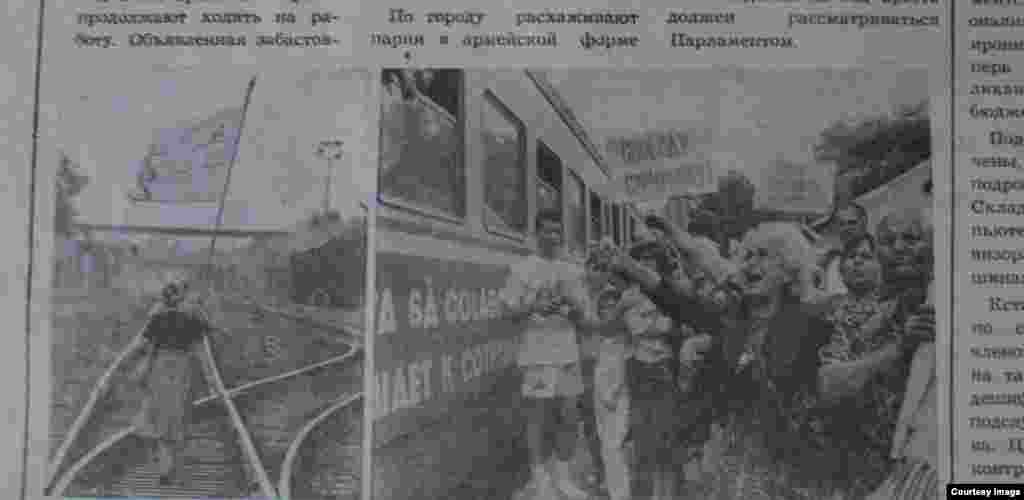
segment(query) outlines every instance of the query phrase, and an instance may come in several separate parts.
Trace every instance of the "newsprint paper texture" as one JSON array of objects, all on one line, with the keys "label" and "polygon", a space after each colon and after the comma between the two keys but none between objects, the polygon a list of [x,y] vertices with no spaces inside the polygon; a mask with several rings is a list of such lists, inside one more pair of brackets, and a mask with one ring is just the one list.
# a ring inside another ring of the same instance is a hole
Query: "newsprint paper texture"
[{"label": "newsprint paper texture", "polygon": [[[1018,134],[1014,63],[999,58],[1021,46],[1011,34],[1022,17],[1009,3],[875,0],[552,2],[249,0],[9,1],[10,70],[4,73],[8,179],[2,213],[11,219],[3,306],[12,331],[0,352],[10,386],[3,456],[5,498],[59,497],[357,499],[850,499],[939,498],[948,483],[1024,483],[1013,408],[1019,408],[1016,327],[999,319],[1018,310],[1017,275],[984,264],[1017,262],[1014,227]],[[953,166],[980,171],[955,177]]]}]

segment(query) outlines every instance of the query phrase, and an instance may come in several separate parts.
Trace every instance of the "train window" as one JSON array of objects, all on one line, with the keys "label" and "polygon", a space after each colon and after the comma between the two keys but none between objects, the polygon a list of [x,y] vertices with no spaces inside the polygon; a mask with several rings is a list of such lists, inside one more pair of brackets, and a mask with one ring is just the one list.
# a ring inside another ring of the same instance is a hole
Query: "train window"
[{"label": "train window", "polygon": [[591,225],[590,236],[592,241],[599,241],[602,237],[602,232],[603,206],[601,198],[595,193],[590,193],[590,219]]},{"label": "train window", "polygon": [[612,205],[612,231],[613,241],[618,245],[623,245],[622,236],[622,216],[621,207],[618,205]]},{"label": "train window", "polygon": [[538,210],[552,210],[562,213],[561,189],[562,183],[562,161],[555,153],[542,142],[538,140],[537,149],[537,188]]},{"label": "train window", "polygon": [[527,188],[527,176],[525,156],[525,127],[508,109],[501,104],[493,94],[486,92],[483,97],[487,104],[483,107],[482,118],[481,139],[485,153],[483,166],[484,210],[484,219],[489,229],[505,232],[526,233],[528,213]]},{"label": "train window", "polygon": [[611,238],[614,234],[614,229],[611,224],[612,217],[611,216],[611,202],[606,201],[604,204],[604,236],[607,238]]},{"label": "train window", "polygon": [[569,170],[569,181],[566,186],[567,192],[567,206],[566,223],[569,251],[580,258],[586,256],[587,236],[587,226],[586,207],[587,203],[586,192],[583,182],[575,173]]},{"label": "train window", "polygon": [[383,200],[403,204],[443,216],[461,218],[465,215],[465,171],[462,159],[462,105],[463,71],[454,69],[422,69],[418,70],[384,70],[382,82],[380,191]]}]

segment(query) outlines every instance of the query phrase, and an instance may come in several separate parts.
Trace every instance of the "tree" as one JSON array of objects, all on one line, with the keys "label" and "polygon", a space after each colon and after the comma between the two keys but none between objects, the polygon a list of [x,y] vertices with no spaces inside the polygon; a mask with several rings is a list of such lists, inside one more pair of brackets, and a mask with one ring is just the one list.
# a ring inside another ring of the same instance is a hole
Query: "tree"
[{"label": "tree", "polygon": [[856,121],[837,121],[821,132],[815,153],[818,161],[837,164],[837,175],[851,183],[848,187],[850,196],[859,196],[898,176],[931,157],[931,133],[928,100],[916,104],[900,106],[889,114],[870,117]]},{"label": "tree", "polygon": [[78,214],[75,204],[75,200],[88,184],[90,179],[81,169],[80,165],[70,159],[65,153],[61,152],[56,180],[56,197],[54,229],[58,235],[69,237],[75,233],[74,222]]}]

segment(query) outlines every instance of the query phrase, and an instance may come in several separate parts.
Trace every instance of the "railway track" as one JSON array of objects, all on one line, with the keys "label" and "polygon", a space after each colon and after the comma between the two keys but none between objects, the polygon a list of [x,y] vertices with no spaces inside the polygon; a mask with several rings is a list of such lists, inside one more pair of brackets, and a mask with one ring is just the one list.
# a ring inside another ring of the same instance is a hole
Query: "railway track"
[{"label": "railway track", "polygon": [[302,306],[272,307],[242,295],[216,295],[211,316],[216,328],[199,350],[196,369],[204,374],[195,390],[194,413],[185,447],[185,463],[173,485],[160,485],[145,442],[134,435],[130,419],[138,409],[139,392],[127,376],[139,361],[129,347],[119,354],[93,386],[87,400],[66,432],[54,432],[63,438],[51,458],[46,494],[55,496],[242,497],[257,495],[269,498],[359,498],[360,488],[362,425],[362,330],[358,312],[320,310]]}]

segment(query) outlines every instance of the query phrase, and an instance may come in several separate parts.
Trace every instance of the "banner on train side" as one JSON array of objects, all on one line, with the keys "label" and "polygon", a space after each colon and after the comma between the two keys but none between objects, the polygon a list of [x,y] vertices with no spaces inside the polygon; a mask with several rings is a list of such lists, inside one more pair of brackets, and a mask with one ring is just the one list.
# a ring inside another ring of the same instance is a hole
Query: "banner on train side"
[{"label": "banner on train side", "polygon": [[374,440],[379,446],[400,435],[417,431],[425,422],[441,418],[458,406],[458,402],[481,392],[506,369],[515,366],[520,327],[513,323],[498,319],[497,297],[507,278],[508,266],[381,252],[377,257],[377,311],[376,334],[373,341],[375,355]]},{"label": "banner on train side", "polygon": [[609,134],[604,140],[604,153],[612,172],[611,192],[619,201],[644,202],[664,200],[677,196],[697,195],[713,192],[717,189],[717,178],[713,164],[699,149],[699,145],[708,143],[708,132],[704,131],[673,129],[662,129],[630,134]]}]

